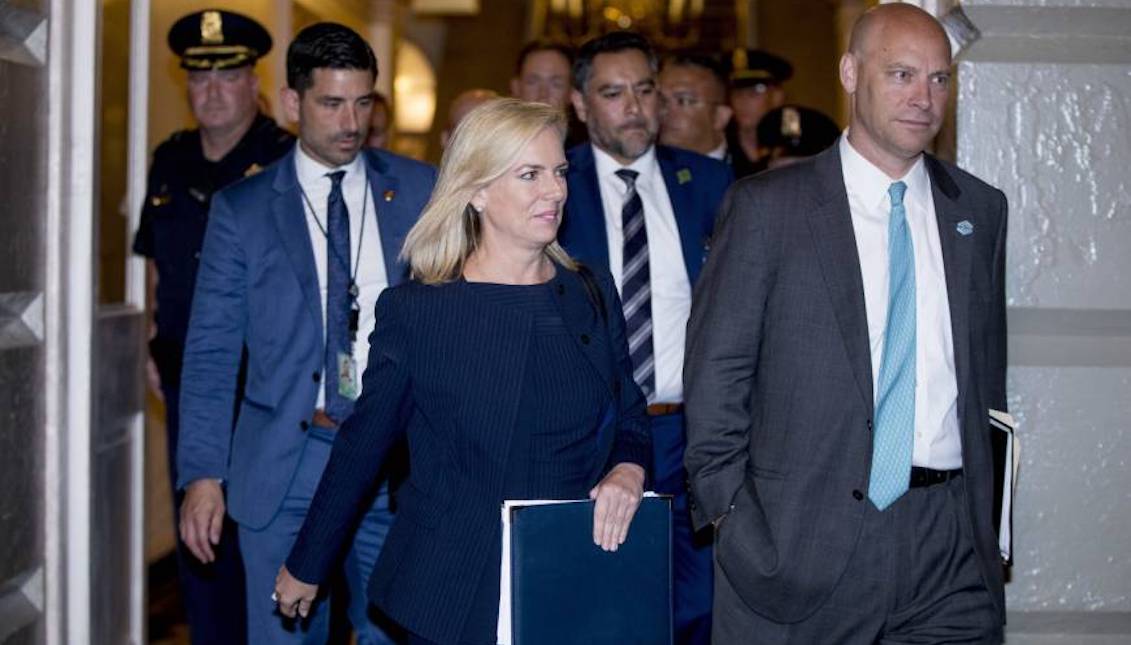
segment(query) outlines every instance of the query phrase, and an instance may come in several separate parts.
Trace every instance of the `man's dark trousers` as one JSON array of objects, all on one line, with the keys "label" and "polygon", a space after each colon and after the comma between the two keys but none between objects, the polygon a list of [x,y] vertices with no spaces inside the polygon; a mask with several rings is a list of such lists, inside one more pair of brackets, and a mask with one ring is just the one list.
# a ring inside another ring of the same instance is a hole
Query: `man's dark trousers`
[{"label": "man's dark trousers", "polygon": [[[715,641],[720,644],[764,645],[907,645],[937,643],[988,645],[1002,643],[1003,635],[999,617],[979,569],[973,545],[970,518],[962,501],[966,480],[960,476],[947,482],[910,490],[882,512],[868,504],[859,541],[846,570],[827,600],[806,620],[790,624],[772,621],[748,609],[731,587],[725,573],[720,570],[717,613],[728,618],[716,624]],[[725,519],[720,530],[726,532]]]},{"label": "man's dark trousers", "polygon": [[169,473],[173,488],[173,511],[177,567],[180,589],[193,644],[242,645],[247,642],[245,587],[244,569],[239,549],[237,525],[225,515],[220,543],[212,547],[217,557],[213,563],[205,564],[195,558],[181,539],[179,529],[179,514],[185,491],[176,490],[175,452],[179,433],[179,387],[163,384],[162,389],[166,410],[166,427]]},{"label": "man's dark trousers", "polygon": [[673,619],[676,645],[708,645],[710,640],[713,580],[713,565],[710,529],[695,534],[691,525],[686,484],[687,474],[683,465],[683,457],[686,444],[685,416],[681,412],[650,417],[653,439],[654,473],[655,492],[672,495],[673,527],[672,543]]}]

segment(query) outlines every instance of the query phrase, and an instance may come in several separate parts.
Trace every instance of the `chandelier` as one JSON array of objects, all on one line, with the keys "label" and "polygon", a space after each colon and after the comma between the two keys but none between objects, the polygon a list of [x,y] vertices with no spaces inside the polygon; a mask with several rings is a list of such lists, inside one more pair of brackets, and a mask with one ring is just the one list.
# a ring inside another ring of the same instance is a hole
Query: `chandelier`
[{"label": "chandelier", "polygon": [[704,0],[550,0],[545,7],[545,34],[550,37],[574,43],[580,43],[610,31],[630,29],[644,35],[655,45],[663,49],[678,49],[696,44],[699,39]]}]

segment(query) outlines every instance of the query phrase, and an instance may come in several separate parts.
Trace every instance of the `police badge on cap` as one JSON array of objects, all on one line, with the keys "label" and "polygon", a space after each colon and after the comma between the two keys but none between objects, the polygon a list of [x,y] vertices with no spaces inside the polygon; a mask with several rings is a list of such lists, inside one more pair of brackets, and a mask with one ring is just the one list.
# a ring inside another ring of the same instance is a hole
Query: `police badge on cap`
[{"label": "police badge on cap", "polygon": [[181,67],[190,70],[227,69],[251,65],[269,52],[272,46],[272,39],[264,27],[249,17],[231,11],[211,9],[189,14],[178,20],[169,31],[168,38],[169,48],[181,58]]},{"label": "police badge on cap", "polygon": [[776,154],[784,156],[799,157],[815,155],[835,142],[840,135],[840,129],[831,118],[817,110],[797,105],[785,105],[766,113],[758,123],[757,130],[759,144],[771,149]]}]

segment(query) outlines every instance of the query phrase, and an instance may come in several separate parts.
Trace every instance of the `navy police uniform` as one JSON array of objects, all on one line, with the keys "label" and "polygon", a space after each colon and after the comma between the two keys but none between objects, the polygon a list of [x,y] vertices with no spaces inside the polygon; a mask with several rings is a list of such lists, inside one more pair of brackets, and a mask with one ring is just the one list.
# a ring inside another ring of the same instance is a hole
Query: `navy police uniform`
[{"label": "navy police uniform", "polygon": [[261,113],[235,148],[219,161],[210,161],[204,157],[199,129],[178,131],[155,149],[149,176],[147,194],[133,248],[134,252],[153,260],[158,272],[156,312],[157,334],[149,346],[160,373],[162,384],[179,385],[181,362],[197,268],[212,195],[218,190],[269,165],[287,153],[294,146],[294,136]]},{"label": "navy police uniform", "polygon": [[[150,342],[150,351],[159,372],[166,408],[166,425],[170,476],[176,481],[174,452],[178,441],[180,371],[198,265],[212,194],[276,161],[294,146],[294,136],[260,113],[235,147],[217,162],[205,158],[199,130],[178,131],[154,151],[145,202],[132,250],[152,260],[157,267],[156,314],[156,335]],[[196,560],[178,538],[177,557],[181,591],[193,643],[242,644],[246,642],[246,608],[243,567],[234,523],[227,519],[215,562],[206,565]],[[233,12],[212,10],[190,14],[177,21],[168,34],[169,47],[181,57],[181,67],[190,70],[231,69],[253,64],[272,47],[269,33],[254,20]],[[175,516],[179,515],[183,492],[174,490]]]},{"label": "navy police uniform", "polygon": [[798,105],[789,104],[774,109],[766,113],[758,123],[757,132],[759,144],[765,148],[767,153],[761,162],[766,167],[776,167],[794,160],[816,155],[836,142],[842,132],[835,122],[828,116],[818,110]]},{"label": "navy police uniform", "polygon": [[[723,62],[731,90],[750,87],[761,87],[762,91],[767,91],[772,87],[780,86],[791,78],[793,73],[792,65],[784,59],[763,50],[740,48],[733,51]],[[727,159],[731,165],[736,179],[753,174],[765,168],[765,164],[759,159],[750,159],[745,153],[738,139],[737,131],[733,118],[727,129],[728,152]]]}]

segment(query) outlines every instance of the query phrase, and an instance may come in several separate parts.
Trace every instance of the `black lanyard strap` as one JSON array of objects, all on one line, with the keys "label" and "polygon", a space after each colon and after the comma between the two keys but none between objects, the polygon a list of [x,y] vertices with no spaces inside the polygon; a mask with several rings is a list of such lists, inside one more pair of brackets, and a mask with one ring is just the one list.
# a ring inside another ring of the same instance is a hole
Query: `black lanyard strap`
[{"label": "black lanyard strap", "polygon": [[[353,302],[353,309],[359,308],[358,301],[359,292],[356,280],[358,273],[366,223],[367,207],[370,196],[370,184],[368,176],[366,176],[365,190],[363,194],[363,204],[361,225],[354,265],[351,272],[349,264],[335,249],[328,244],[328,231],[319,219],[315,210],[300,181],[300,193],[310,214],[327,243],[328,250],[350,275],[349,294]],[[343,188],[343,200],[345,200],[344,190]]]}]

